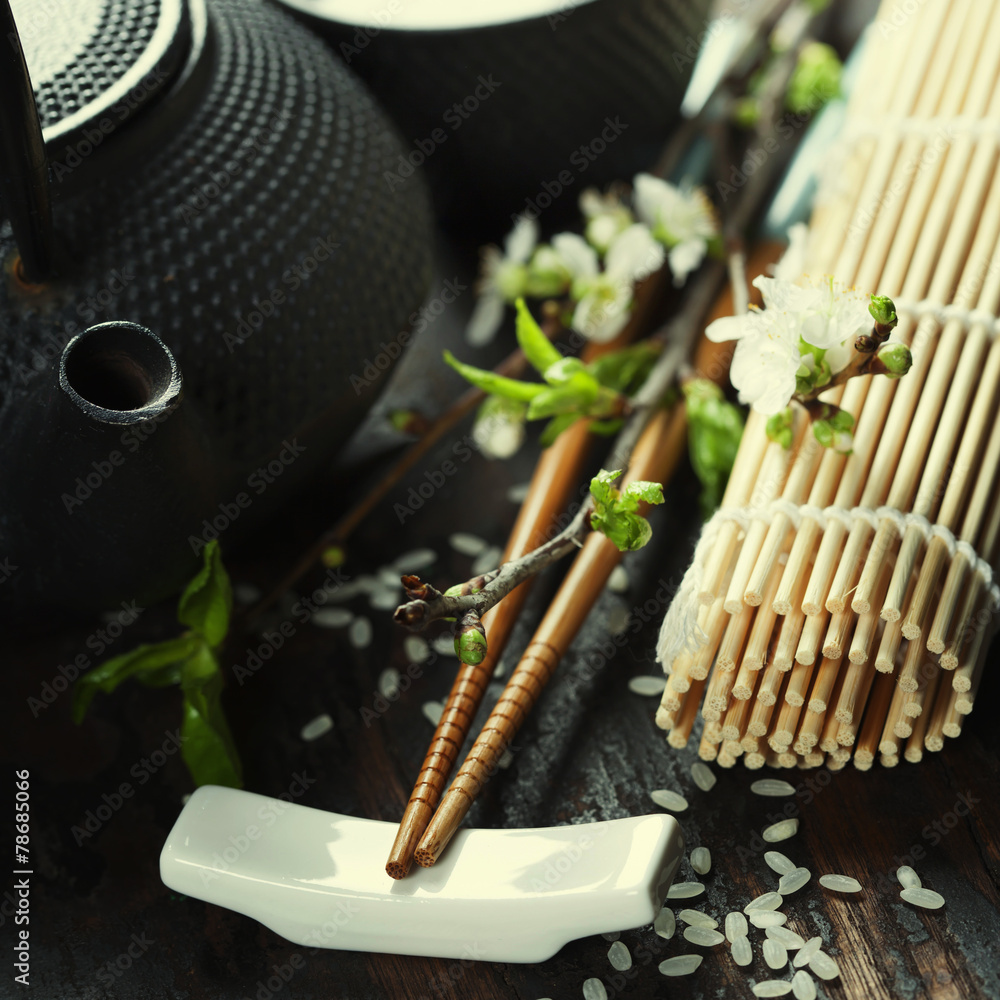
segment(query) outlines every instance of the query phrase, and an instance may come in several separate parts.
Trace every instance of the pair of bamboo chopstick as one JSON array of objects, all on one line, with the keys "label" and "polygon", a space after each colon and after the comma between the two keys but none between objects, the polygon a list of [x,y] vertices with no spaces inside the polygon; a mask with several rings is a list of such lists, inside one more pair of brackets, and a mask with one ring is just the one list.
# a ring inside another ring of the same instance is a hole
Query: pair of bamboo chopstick
[{"label": "pair of bamboo chopstick", "polygon": [[[915,12],[889,45],[868,52],[846,126],[875,122],[840,168],[840,189],[814,212],[808,258],[811,274],[830,272],[843,283],[909,300],[949,304],[974,316],[902,315],[897,335],[913,344],[914,367],[902,381],[853,379],[834,400],[857,417],[853,455],[818,454],[808,441],[789,453],[768,442],[760,419],[751,418],[723,506],[772,511],[741,526],[735,519],[723,525],[712,545],[701,580],[699,623],[709,642],[674,659],[658,720],[675,746],[686,743],[703,695],[701,756],[731,766],[741,755],[748,766],[843,766],[852,755],[857,768],[917,759],[959,733],[979,685],[988,635],[989,574],[975,553],[995,568],[1000,558],[1000,499],[995,482],[1000,453],[1000,343],[983,316],[996,316],[1000,303],[1000,202],[996,124],[1000,114],[1000,6],[960,0]],[[849,511],[855,506],[876,512],[873,517],[815,516],[815,510]],[[797,527],[787,511],[799,507]]]}]

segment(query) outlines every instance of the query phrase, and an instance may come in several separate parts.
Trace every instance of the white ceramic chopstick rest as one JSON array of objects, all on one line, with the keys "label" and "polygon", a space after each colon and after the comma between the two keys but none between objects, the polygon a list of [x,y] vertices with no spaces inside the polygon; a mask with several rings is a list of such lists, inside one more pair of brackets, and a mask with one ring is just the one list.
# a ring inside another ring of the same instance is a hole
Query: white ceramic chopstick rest
[{"label": "white ceramic chopstick rest", "polygon": [[678,823],[670,816],[656,815],[552,828],[460,831],[434,868],[414,867],[404,880],[393,880],[383,869],[397,829],[397,824],[349,817],[229,788],[205,786],[194,792],[175,824],[160,855],[161,878],[170,889],[249,915],[294,943],[315,947],[507,962],[538,962],[553,956],[566,942],[583,936],[641,926],[655,919],[683,853],[683,838]]}]

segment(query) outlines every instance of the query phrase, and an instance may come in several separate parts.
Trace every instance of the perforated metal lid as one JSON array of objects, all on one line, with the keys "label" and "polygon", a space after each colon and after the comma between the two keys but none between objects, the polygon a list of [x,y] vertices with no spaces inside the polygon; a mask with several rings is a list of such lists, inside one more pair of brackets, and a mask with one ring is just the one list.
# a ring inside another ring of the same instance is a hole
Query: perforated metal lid
[{"label": "perforated metal lid", "polygon": [[178,73],[189,51],[191,30],[186,0],[13,0],[11,4],[29,70],[46,146],[51,155],[59,155],[66,145],[87,139],[87,131],[96,128],[105,135],[130,118],[166,88]]}]

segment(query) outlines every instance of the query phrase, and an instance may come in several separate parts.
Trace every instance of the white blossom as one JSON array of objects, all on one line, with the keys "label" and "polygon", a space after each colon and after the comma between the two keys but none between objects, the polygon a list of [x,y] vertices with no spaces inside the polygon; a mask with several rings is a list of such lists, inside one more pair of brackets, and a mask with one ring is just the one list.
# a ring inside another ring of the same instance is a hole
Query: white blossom
[{"label": "white blossom", "polygon": [[717,235],[718,228],[714,210],[706,194],[701,188],[678,187],[649,174],[641,173],[634,178],[634,203],[637,217],[649,226],[654,236],[669,249],[668,259],[675,285],[682,285],[688,274],[698,267],[706,254],[709,240]]},{"label": "white blossom", "polygon": [[505,304],[513,301],[524,292],[528,277],[527,264],[539,239],[539,227],[535,219],[520,216],[505,240],[504,251],[494,246],[488,246],[482,251],[481,276],[476,288],[478,299],[466,328],[466,341],[475,346],[481,346],[493,339],[502,322]]},{"label": "white blossom", "polygon": [[585,233],[587,241],[601,253],[606,253],[614,239],[635,221],[631,212],[615,191],[602,195],[595,188],[588,188],[582,192],[579,201],[579,206],[586,220]]},{"label": "white blossom", "polygon": [[868,309],[869,298],[853,289],[845,288],[831,278],[802,287],[784,279],[760,276],[752,283],[762,292],[765,309],[751,308],[747,315],[717,319],[705,331],[711,341],[738,340],[730,371],[730,379],[739,392],[739,400],[765,415],[774,414],[785,408],[796,391],[798,378],[814,376],[820,363],[827,366],[831,375],[843,368],[850,359],[857,336],[870,330],[872,322]]},{"label": "white blossom", "polygon": [[589,339],[603,343],[614,338],[626,324],[633,299],[633,286],[661,267],[665,256],[663,248],[654,238],[646,226],[636,223],[619,233],[608,248],[604,272],[600,271],[597,254],[587,242],[574,234],[560,234],[553,239],[553,244],[573,276],[572,297],[577,300],[572,322],[573,327]]}]

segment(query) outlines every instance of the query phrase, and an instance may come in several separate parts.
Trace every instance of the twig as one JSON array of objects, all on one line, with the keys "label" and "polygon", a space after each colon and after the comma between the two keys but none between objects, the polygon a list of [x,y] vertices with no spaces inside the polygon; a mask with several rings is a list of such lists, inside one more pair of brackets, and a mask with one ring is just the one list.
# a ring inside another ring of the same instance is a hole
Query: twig
[{"label": "twig", "polygon": [[[424,435],[407,449],[368,492],[329,529],[316,539],[291,568],[259,602],[246,613],[245,623],[250,625],[315,565],[326,549],[343,543],[371,511],[444,434],[471,413],[486,397],[486,393],[471,386],[443,413],[429,424]],[[523,352],[517,348],[493,369],[496,374],[512,377],[520,374],[528,367]],[[549,318],[543,324],[543,330],[551,339],[562,329]]]}]

